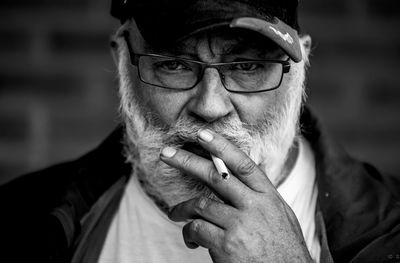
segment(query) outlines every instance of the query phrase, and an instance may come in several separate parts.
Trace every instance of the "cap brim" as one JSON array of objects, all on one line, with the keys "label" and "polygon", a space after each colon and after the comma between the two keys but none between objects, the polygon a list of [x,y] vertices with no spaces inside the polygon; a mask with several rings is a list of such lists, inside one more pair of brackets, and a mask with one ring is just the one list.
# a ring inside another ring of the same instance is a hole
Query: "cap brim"
[{"label": "cap brim", "polygon": [[271,22],[259,18],[251,17],[239,17],[227,22],[212,23],[206,26],[201,27],[177,39],[178,42],[191,36],[197,33],[211,29],[224,26],[228,26],[232,28],[240,28],[254,31],[263,35],[275,43],[296,63],[302,61],[302,56],[299,39],[297,31],[293,29],[289,26],[280,20],[276,18]]},{"label": "cap brim", "polygon": [[[149,43],[154,46],[162,48],[163,45],[173,45],[189,36],[201,31],[223,26],[234,28],[240,28],[260,33],[278,45],[293,61],[298,62],[302,60],[299,38],[295,26],[285,20],[281,20],[282,14],[276,10],[284,10],[295,13],[297,9],[292,6],[293,0],[289,6],[288,1],[260,1],[259,5],[254,3],[250,3],[254,1],[208,0],[182,1],[174,1],[170,4],[171,1],[145,0],[146,1],[129,1],[132,5],[130,9],[141,33],[144,39]],[[161,2],[154,6],[153,2]],[[179,2],[179,6],[175,5]]]},{"label": "cap brim", "polygon": [[300,62],[302,58],[300,43],[297,31],[292,28],[280,20],[276,18],[271,22],[262,19],[251,17],[241,17],[233,20],[229,25],[233,28],[242,28],[252,30],[257,32],[269,38],[270,39],[283,49],[294,62]]}]

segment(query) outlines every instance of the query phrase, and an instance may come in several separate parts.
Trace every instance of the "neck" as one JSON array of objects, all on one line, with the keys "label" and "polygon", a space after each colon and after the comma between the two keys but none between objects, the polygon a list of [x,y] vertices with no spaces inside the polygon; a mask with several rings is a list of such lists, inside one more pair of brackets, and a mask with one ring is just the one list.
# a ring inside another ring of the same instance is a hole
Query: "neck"
[{"label": "neck", "polygon": [[275,187],[277,188],[286,180],[293,168],[297,160],[299,152],[299,142],[296,138],[293,142],[293,143],[288,152],[287,158],[284,164],[282,169],[281,174],[277,179],[276,182],[273,182]]}]

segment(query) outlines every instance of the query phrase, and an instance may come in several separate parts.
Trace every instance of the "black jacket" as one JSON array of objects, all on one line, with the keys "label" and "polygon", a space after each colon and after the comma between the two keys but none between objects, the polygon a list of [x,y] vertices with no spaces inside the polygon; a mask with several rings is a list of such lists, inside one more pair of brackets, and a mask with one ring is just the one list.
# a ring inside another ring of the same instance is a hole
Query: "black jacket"
[{"label": "black jacket", "polygon": [[[122,152],[122,127],[119,127],[97,148],[79,159],[71,162],[60,164],[38,172],[22,176],[0,187],[0,262],[78,262],[96,262],[100,252],[113,216],[117,210],[124,187],[130,175],[130,166],[126,164]],[[321,262],[329,262],[332,258],[336,262],[397,262],[400,255],[400,182],[397,178],[381,175],[374,167],[351,158],[343,149],[321,133],[319,127],[306,108],[301,117],[301,128],[303,136],[309,141],[315,153],[319,194],[318,199],[318,211],[316,217],[322,243]]]}]

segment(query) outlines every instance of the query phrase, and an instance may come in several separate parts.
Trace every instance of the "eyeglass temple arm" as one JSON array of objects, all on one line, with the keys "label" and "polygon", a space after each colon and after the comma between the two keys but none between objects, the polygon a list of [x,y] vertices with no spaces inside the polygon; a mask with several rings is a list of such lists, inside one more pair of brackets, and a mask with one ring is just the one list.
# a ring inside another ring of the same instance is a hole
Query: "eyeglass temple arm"
[{"label": "eyeglass temple arm", "polygon": [[288,73],[290,70],[291,66],[289,60],[291,59],[287,59],[286,62],[285,60],[283,64],[282,62],[283,68],[283,73]]}]

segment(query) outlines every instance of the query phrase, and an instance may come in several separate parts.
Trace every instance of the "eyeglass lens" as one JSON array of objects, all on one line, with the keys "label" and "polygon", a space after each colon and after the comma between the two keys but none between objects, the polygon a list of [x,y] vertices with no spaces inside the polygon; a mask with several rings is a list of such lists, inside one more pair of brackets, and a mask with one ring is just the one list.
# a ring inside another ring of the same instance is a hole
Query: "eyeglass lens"
[{"label": "eyeglass lens", "polygon": [[[141,79],[146,83],[162,87],[177,89],[187,89],[192,87],[197,84],[203,70],[204,64],[174,58],[157,56],[144,55],[140,57],[138,66]],[[245,61],[241,62],[234,62],[210,67],[216,67],[223,77],[223,83],[228,90],[249,92],[276,88],[280,83],[283,73],[283,67],[281,63],[264,61]]]}]

